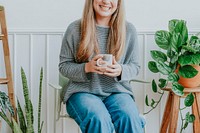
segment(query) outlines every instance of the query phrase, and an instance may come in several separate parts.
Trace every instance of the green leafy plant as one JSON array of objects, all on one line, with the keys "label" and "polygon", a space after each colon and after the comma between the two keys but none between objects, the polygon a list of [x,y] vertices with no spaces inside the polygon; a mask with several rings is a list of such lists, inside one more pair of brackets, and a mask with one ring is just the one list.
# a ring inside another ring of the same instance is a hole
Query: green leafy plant
[{"label": "green leafy plant", "polygon": [[[10,127],[14,133],[34,133],[34,129],[33,125],[34,123],[33,108],[32,103],[30,98],[29,93],[27,82],[27,79],[24,71],[22,67],[21,69],[21,73],[23,90],[25,105],[25,113],[24,113],[20,104],[19,100],[17,100],[17,110],[18,122],[13,118],[14,114],[14,111],[12,106],[11,105],[8,97],[4,92],[0,92],[0,109],[1,107],[0,115],[6,122]],[[40,76],[39,94],[38,111],[38,133],[41,133],[43,125],[44,122],[42,120],[42,124],[40,121],[41,113],[41,105],[42,87],[43,73],[43,69],[41,69]],[[10,121],[9,116],[6,115],[6,110],[7,110],[10,112],[11,116],[11,120]]]},{"label": "green leafy plant", "polygon": [[13,127],[13,126],[11,122],[8,118],[6,114],[7,111],[7,109],[12,117],[14,116],[14,110],[10,102],[9,98],[5,92],[1,92],[0,90],[0,115],[7,123],[12,129]]},{"label": "green leafy plant", "polygon": [[[184,96],[184,87],[178,82],[180,77],[181,76],[185,78],[191,78],[197,75],[198,71],[191,65],[200,65],[200,39],[197,35],[193,35],[189,37],[188,30],[186,25],[186,21],[174,19],[169,21],[168,27],[168,31],[164,30],[160,30],[155,33],[155,41],[158,46],[161,50],[151,50],[150,53],[153,60],[148,62],[148,67],[151,72],[160,74],[165,78],[161,78],[157,81],[153,79],[151,84],[153,92],[159,95],[158,101],[152,98],[151,103],[147,94],[145,101],[146,105],[150,107],[150,110],[143,114],[147,114],[157,107],[161,100],[165,92],[164,89],[170,82],[172,86],[172,90],[176,95],[180,96]],[[185,99],[184,104],[185,107],[181,108],[180,109],[182,124],[181,131],[187,127],[188,123],[192,123],[195,119],[194,115],[188,112],[184,119],[181,111],[186,108],[191,106],[194,101],[194,97],[192,93],[189,93]]]}]

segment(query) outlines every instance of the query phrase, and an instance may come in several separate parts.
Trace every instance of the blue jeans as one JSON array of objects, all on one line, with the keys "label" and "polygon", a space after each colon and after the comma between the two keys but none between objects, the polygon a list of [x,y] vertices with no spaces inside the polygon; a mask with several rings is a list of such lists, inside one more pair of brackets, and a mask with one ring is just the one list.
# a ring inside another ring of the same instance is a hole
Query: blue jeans
[{"label": "blue jeans", "polygon": [[144,121],[139,115],[135,102],[129,94],[123,93],[115,93],[111,95],[104,100],[103,101],[97,96],[92,94],[86,93],[81,93],[76,93],[71,96],[68,100],[66,105],[68,114],[75,120],[80,127],[82,132],[83,133],[113,133],[114,131],[117,133],[142,133],[145,122]]}]

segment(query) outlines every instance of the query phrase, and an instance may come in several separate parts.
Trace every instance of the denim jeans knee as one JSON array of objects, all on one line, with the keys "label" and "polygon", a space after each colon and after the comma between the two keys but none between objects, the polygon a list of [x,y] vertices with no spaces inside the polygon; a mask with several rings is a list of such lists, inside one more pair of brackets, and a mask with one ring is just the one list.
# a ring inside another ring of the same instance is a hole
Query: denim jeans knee
[{"label": "denim jeans knee", "polygon": [[77,94],[73,94],[69,99],[66,105],[68,114],[75,120],[80,127],[82,132],[83,133],[113,133],[114,129],[114,128],[110,115],[107,110],[104,104],[101,99],[96,96],[92,94],[86,93],[75,93]]},{"label": "denim jeans knee", "polygon": [[134,100],[133,99],[129,94],[123,93],[116,93],[109,96],[103,101],[97,96],[92,94],[86,93],[74,93],[68,100],[66,105],[68,114],[74,119],[80,127],[82,132],[83,133],[113,133],[115,129],[115,133],[142,133],[143,131],[142,127],[143,128],[145,124],[145,120],[141,117],[140,118],[139,113]]},{"label": "denim jeans knee", "polygon": [[132,97],[128,94],[124,93],[116,93],[109,96],[109,97],[104,100],[104,102],[111,116],[112,120],[114,124],[116,133],[143,133],[144,121],[139,115],[139,113],[135,102]]}]

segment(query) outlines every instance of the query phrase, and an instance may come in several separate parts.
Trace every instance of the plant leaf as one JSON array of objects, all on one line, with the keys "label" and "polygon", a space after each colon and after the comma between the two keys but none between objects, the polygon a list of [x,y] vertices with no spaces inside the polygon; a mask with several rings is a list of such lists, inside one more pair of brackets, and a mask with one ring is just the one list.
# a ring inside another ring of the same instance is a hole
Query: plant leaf
[{"label": "plant leaf", "polygon": [[25,104],[26,117],[27,125],[27,132],[25,133],[32,133],[34,132],[32,116],[33,116],[32,109],[32,107],[29,96],[29,92],[27,83],[27,79],[24,71],[22,67],[21,70],[22,83],[24,96]]},{"label": "plant leaf", "polygon": [[182,20],[174,19],[172,20],[170,20],[168,26],[170,33],[174,33],[172,34],[176,33],[180,35],[179,43],[180,43],[179,45],[181,46],[186,43],[186,42],[188,38],[188,30],[186,25],[186,21]]},{"label": "plant leaf", "polygon": [[170,35],[168,31],[160,30],[161,31],[157,31],[155,34],[155,41],[158,46],[163,49],[167,50],[170,44],[169,41],[170,43]]},{"label": "plant leaf", "polygon": [[189,121],[188,119],[189,123],[193,123],[195,120],[195,115],[194,114],[190,114]]},{"label": "plant leaf", "polygon": [[162,88],[166,87],[167,83],[167,80],[165,79],[160,78],[159,81],[158,87],[159,86],[161,88]]},{"label": "plant leaf", "polygon": [[158,73],[159,71],[156,65],[156,62],[152,61],[149,61],[148,63],[148,67],[150,71],[154,73]]},{"label": "plant leaf", "polygon": [[173,73],[177,68],[178,64],[177,66],[178,62],[172,63],[170,61],[169,66],[172,70]]},{"label": "plant leaf", "polygon": [[191,123],[193,123],[195,119],[195,116],[194,115],[189,113],[188,111],[186,114],[186,119],[185,117],[186,122]]},{"label": "plant leaf", "polygon": [[183,93],[184,87],[177,82],[173,82],[172,85],[172,90],[175,94],[179,96],[183,96],[185,94]]},{"label": "plant leaf", "polygon": [[189,41],[190,46],[189,44],[190,47],[191,45],[192,50],[197,51],[197,53],[200,49],[200,45],[197,44],[200,44],[200,39],[197,34],[196,36],[195,36],[191,36],[190,40]]},{"label": "plant leaf", "polygon": [[170,46],[167,51],[167,55],[170,59],[170,62],[168,63],[175,64],[178,59],[179,55],[179,53],[175,51],[172,50],[174,49]]},{"label": "plant leaf", "polygon": [[152,81],[152,88],[153,92],[155,92],[156,94],[157,90],[157,85],[154,79]]},{"label": "plant leaf", "polygon": [[178,53],[175,52],[174,55],[169,59],[171,59],[170,62],[171,63],[173,64],[177,62],[179,57]]},{"label": "plant leaf", "polygon": [[180,79],[179,78],[178,74],[174,73],[170,73],[168,77],[168,80],[174,82],[176,82]]},{"label": "plant leaf", "polygon": [[145,99],[145,103],[148,107],[149,106],[148,97],[148,95],[146,95]]},{"label": "plant leaf", "polygon": [[13,130],[13,126],[11,122],[4,112],[2,112],[4,111],[0,112],[0,117],[4,119],[7,124],[9,125],[12,130]]},{"label": "plant leaf", "polygon": [[43,128],[44,121],[43,120],[39,129],[38,128],[38,133],[41,133]]},{"label": "plant leaf", "polygon": [[29,100],[30,107],[30,111],[29,111],[31,115],[31,120],[33,126],[34,121],[33,110],[33,106],[31,100]]},{"label": "plant leaf", "polygon": [[176,53],[179,53],[178,48],[180,44],[179,39],[180,39],[180,35],[175,33],[174,33],[171,38],[170,45],[171,50],[170,48],[170,50]]},{"label": "plant leaf", "polygon": [[171,33],[175,32],[175,29],[179,21],[178,19],[173,19],[171,20],[170,20],[168,24],[168,28]]},{"label": "plant leaf", "polygon": [[151,99],[151,107],[154,107],[155,101],[154,99]]},{"label": "plant leaf", "polygon": [[182,45],[186,43],[188,39],[188,30],[186,25],[186,21],[182,20],[180,20],[180,22],[178,26],[179,32],[181,36],[181,43],[180,41],[181,45]]},{"label": "plant leaf", "polygon": [[192,93],[189,93],[186,98],[185,97],[184,103],[186,107],[190,107],[193,103],[194,101],[194,97]]},{"label": "plant leaf", "polygon": [[0,106],[1,112],[2,110],[4,114],[6,114],[6,110],[8,110],[10,112],[11,116],[14,116],[14,110],[10,102],[8,95],[4,92],[1,92],[0,90]]},{"label": "plant leaf", "polygon": [[198,73],[198,71],[196,69],[189,65],[185,65],[187,66],[179,67],[179,69],[178,74],[183,77],[186,78],[191,78],[197,75]]},{"label": "plant leaf", "polygon": [[179,57],[178,62],[181,66],[190,65],[199,65],[200,63],[200,54],[193,54],[191,55],[183,55]]},{"label": "plant leaf", "polygon": [[12,118],[13,126],[13,132],[16,133],[23,133],[20,128],[18,124],[16,123],[15,119]]},{"label": "plant leaf", "polygon": [[167,65],[163,62],[162,61],[158,61],[156,64],[157,68],[161,74],[162,72],[163,75],[167,75],[172,72],[172,69]]},{"label": "plant leaf", "polygon": [[186,129],[188,125],[188,122],[186,121],[183,127],[183,129]]},{"label": "plant leaf", "polygon": [[167,61],[167,55],[164,53],[160,51],[156,50],[152,50],[151,52],[150,50],[151,56],[155,61],[159,61],[159,60],[163,62]]},{"label": "plant leaf", "polygon": [[[187,52],[189,52],[193,54],[195,54],[199,52],[200,50],[200,45],[195,42],[195,44],[183,45],[182,49],[181,50],[181,51],[183,54]],[[192,43],[194,43],[193,41]]]},{"label": "plant leaf", "polygon": [[38,133],[41,133],[42,127],[39,127],[42,126],[44,124],[41,125],[40,122],[41,117],[40,119],[41,115],[41,103],[42,91],[42,87],[43,73],[43,68],[41,68],[40,74],[40,78],[39,91],[39,98],[38,102],[39,100],[38,105]]},{"label": "plant leaf", "polygon": [[18,98],[17,101],[17,107],[18,105],[17,110],[19,121],[20,127],[23,133],[26,133],[26,127],[27,129],[26,125],[25,118],[20,104]]}]

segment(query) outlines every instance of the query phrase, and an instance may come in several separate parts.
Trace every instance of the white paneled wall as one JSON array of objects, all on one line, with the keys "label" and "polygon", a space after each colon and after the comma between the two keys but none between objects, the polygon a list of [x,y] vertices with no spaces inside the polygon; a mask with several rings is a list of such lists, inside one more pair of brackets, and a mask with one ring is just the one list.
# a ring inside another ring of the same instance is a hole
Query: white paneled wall
[{"label": "white paneled wall", "polygon": [[[22,105],[24,104],[22,90],[20,71],[21,67],[23,67],[27,76],[29,86],[29,90],[33,104],[34,108],[35,122],[35,130],[37,126],[37,110],[38,98],[39,76],[41,67],[43,67],[44,73],[43,84],[42,107],[42,119],[44,122],[43,133],[53,133],[54,93],[53,89],[47,84],[50,83],[58,84],[58,71],[59,55],[63,34],[64,32],[60,30],[50,31],[51,30],[26,31],[22,31],[14,30],[9,32],[9,43],[10,47],[11,61],[13,73],[14,84],[16,97],[18,98]],[[138,79],[143,79],[149,81],[153,78],[158,79],[160,75],[151,73],[148,69],[148,61],[151,60],[150,54],[150,50],[159,48],[155,45],[154,38],[154,31],[138,31],[139,47],[141,70]],[[145,116],[147,121],[146,130],[147,133],[159,133],[159,129],[158,125],[160,125],[165,104],[166,96],[165,96],[161,103],[154,111],[149,114]],[[138,107],[141,113],[148,111],[144,101],[146,94],[147,94],[151,97],[157,98],[151,91],[151,86],[147,84],[135,83],[132,84]],[[61,119],[57,124],[58,133],[78,133],[78,128],[75,122],[69,119],[63,120]],[[4,59],[0,59],[0,77],[5,76],[3,64],[3,60]],[[9,129],[4,122],[2,132],[3,133],[10,133]],[[184,132],[187,133],[192,132],[192,128],[190,124],[190,127]],[[2,47],[0,44],[0,57],[2,58]],[[1,86],[0,90],[5,90],[6,86]],[[65,108],[63,108],[63,113],[65,112]]]}]

